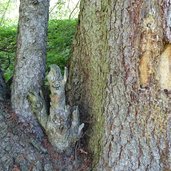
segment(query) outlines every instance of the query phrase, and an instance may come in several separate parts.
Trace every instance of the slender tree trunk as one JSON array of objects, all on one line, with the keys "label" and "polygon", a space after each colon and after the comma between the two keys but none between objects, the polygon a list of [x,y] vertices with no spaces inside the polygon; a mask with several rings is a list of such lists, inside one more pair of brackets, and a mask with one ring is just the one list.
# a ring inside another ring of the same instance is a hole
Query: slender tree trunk
[{"label": "slender tree trunk", "polygon": [[92,1],[82,0],[80,8],[79,24],[74,44],[73,55],[70,61],[70,74],[67,89],[69,103],[73,105],[79,105],[83,121],[87,123],[88,146],[93,155],[93,164],[94,170],[103,171],[115,170],[118,171],[143,170],[158,171],[171,169],[171,76],[171,72],[170,68],[171,62],[171,4],[171,0],[154,0],[150,1],[136,0],[126,0],[114,1],[96,0]]},{"label": "slender tree trunk", "polygon": [[19,24],[19,29],[17,45],[17,53],[13,83],[12,88],[12,106],[14,110],[19,117],[22,121],[31,123],[36,124],[34,116],[32,114],[30,106],[27,99],[28,93],[29,91],[39,92],[43,83],[44,78],[45,74],[45,67],[46,45],[48,21],[49,0],[21,0],[20,4],[20,8],[19,13],[20,11]]}]

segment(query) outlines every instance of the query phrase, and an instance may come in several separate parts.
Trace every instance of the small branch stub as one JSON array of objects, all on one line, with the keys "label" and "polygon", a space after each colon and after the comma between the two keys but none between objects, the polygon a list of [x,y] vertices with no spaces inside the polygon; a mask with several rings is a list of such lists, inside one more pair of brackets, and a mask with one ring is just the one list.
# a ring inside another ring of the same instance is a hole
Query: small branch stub
[{"label": "small branch stub", "polygon": [[83,127],[84,127],[84,123],[80,124],[78,107],[74,107],[72,108],[65,103],[65,86],[67,79],[68,72],[66,67],[64,74],[64,79],[62,76],[60,68],[56,65],[51,65],[50,70],[50,71],[47,76],[48,81],[50,88],[51,93],[50,97],[51,101],[50,104],[50,112],[49,116],[47,113],[46,104],[42,93],[37,93],[33,92],[29,93],[28,98],[30,102],[32,109],[38,120],[42,126],[45,130],[50,142],[57,150],[57,151],[61,153],[71,148],[75,145],[76,141],[78,141],[81,135]]}]

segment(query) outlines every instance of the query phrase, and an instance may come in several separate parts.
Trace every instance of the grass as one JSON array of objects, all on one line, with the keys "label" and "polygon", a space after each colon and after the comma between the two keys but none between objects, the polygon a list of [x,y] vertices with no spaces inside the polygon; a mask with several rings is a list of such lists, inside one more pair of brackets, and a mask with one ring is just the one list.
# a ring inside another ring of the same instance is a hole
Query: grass
[{"label": "grass", "polygon": [[[76,30],[77,20],[50,20],[49,22],[48,35],[47,56],[47,69],[51,64],[55,64],[59,65],[62,70],[63,70],[70,56],[71,52],[71,47],[73,38]],[[18,26],[2,26],[4,27],[0,27],[0,68],[4,71],[4,75],[7,82],[11,77],[12,77],[14,69],[16,47],[17,27]]]}]

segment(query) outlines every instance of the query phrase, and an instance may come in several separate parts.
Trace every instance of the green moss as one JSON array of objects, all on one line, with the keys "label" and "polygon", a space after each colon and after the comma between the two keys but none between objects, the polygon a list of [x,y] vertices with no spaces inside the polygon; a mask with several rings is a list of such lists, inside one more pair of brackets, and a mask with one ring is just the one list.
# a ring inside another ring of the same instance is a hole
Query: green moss
[{"label": "green moss", "polygon": [[[49,22],[48,37],[47,58],[47,68],[52,64],[56,64],[60,66],[60,68],[64,69],[64,67],[66,64],[69,58],[71,51],[72,40],[74,36],[76,30],[77,20],[50,20]],[[17,26],[11,26],[7,25],[9,26],[4,26],[0,27],[0,67],[4,72],[6,80],[9,80],[12,76],[14,68],[15,55],[16,49],[16,48]]]},{"label": "green moss", "polygon": [[106,26],[105,21],[106,23],[106,18],[107,3],[105,4],[106,3],[102,4],[102,12],[98,15],[97,15],[92,12],[92,24],[93,27],[92,30],[87,30],[89,31],[86,35],[86,41],[89,42],[94,42],[90,45],[88,45],[90,49],[89,50],[89,61],[84,61],[90,66],[87,66],[88,70],[87,72],[89,76],[89,81],[88,86],[90,87],[87,89],[91,91],[87,93],[91,96],[89,98],[91,102],[89,102],[90,110],[89,112],[93,121],[90,126],[89,131],[89,135],[90,137],[88,142],[88,146],[92,154],[93,168],[95,168],[99,161],[100,157],[102,153],[104,136],[105,130],[105,121],[106,117],[104,116],[106,93],[106,88],[108,80],[109,69],[108,46],[108,40],[106,39],[107,35]]},{"label": "green moss", "polygon": [[0,68],[5,71],[4,72],[6,80],[8,80],[10,79],[13,72],[14,60],[16,48],[16,35],[17,31],[16,30],[16,26],[9,26],[7,27],[3,26],[5,27],[0,27]]},{"label": "green moss", "polygon": [[[97,69],[95,70],[90,71],[94,79],[91,86],[92,106],[93,106],[92,111],[92,117],[94,122],[91,125],[91,129],[89,142],[89,146],[90,150],[93,154],[93,167],[97,165],[98,162],[102,151],[103,143],[104,130],[105,126],[104,124],[105,120],[104,112],[105,100],[104,102],[105,96],[105,92],[107,79],[107,75],[109,72],[109,70],[107,62],[106,63],[105,59],[101,59],[100,61],[95,61],[93,62],[95,67],[91,67]],[[101,72],[102,73],[100,75],[99,72]]]}]

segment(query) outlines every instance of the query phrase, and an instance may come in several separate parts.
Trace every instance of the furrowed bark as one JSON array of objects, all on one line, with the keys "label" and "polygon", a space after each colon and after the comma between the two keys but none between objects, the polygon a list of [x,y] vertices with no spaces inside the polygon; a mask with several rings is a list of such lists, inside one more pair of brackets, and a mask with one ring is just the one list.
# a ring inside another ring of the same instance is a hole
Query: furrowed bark
[{"label": "furrowed bark", "polygon": [[70,61],[70,74],[67,88],[68,94],[68,101],[73,105],[78,105],[81,110],[82,119],[90,118],[87,124],[88,132],[88,146],[93,155],[93,164],[94,170],[114,170],[118,171],[123,170],[166,170],[171,168],[170,158],[171,156],[170,150],[171,142],[170,134],[171,124],[170,113],[171,109],[170,100],[171,96],[170,93],[171,87],[170,78],[171,74],[170,69],[171,56],[170,49],[171,45],[170,30],[170,21],[171,17],[170,13],[171,1],[161,0],[146,1],[140,0],[136,1],[132,0],[110,1],[101,0],[89,1],[82,0],[77,33],[74,44],[73,55]]}]

